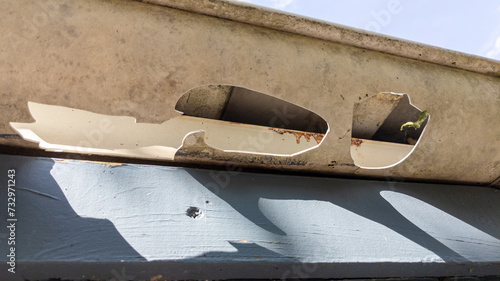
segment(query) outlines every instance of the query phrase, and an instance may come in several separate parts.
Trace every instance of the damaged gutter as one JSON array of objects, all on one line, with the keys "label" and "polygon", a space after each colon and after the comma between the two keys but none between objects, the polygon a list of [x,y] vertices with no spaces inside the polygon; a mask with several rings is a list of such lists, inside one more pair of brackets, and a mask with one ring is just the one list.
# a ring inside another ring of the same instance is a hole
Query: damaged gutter
[{"label": "damaged gutter", "polygon": [[[160,159],[166,163],[204,165],[226,164],[265,170],[312,173],[355,178],[377,178],[490,185],[499,179],[499,114],[497,101],[500,90],[500,78],[483,74],[499,66],[496,62],[421,45],[426,51],[419,60],[389,54],[407,43],[390,39],[351,29],[225,1],[205,1],[174,3],[178,7],[213,13],[220,16],[208,16],[175,8],[127,0],[54,2],[47,24],[39,30],[36,40],[16,42],[16,36],[28,36],[21,18],[33,18],[40,9],[38,4],[25,0],[6,3],[3,13],[7,23],[0,30],[9,36],[0,45],[6,51],[0,57],[5,63],[4,79],[0,80],[2,113],[0,125],[0,144],[11,147],[40,148],[44,150],[140,159]],[[442,52],[447,56],[458,56],[454,68],[429,62],[428,57]],[[490,69],[476,68],[476,72],[463,71],[462,63],[470,59],[477,66],[485,62]],[[409,122],[418,122],[423,111],[429,114],[420,128],[399,128]],[[387,46],[388,50],[368,51],[352,44],[363,44],[373,50]],[[25,140],[12,137],[17,131]],[[257,24],[243,23],[238,17]],[[259,21],[275,28],[264,28]]]}]

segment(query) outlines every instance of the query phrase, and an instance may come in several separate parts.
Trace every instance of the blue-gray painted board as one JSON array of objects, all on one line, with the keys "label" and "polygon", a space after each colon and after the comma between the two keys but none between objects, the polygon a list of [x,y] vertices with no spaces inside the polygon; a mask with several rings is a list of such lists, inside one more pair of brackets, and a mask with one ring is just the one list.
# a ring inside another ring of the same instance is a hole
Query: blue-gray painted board
[{"label": "blue-gray painted board", "polygon": [[0,241],[1,266],[0,279],[8,276],[6,263],[8,250],[6,221],[7,169],[16,169],[16,251],[18,278],[114,278],[123,271],[139,280],[159,275],[171,279],[278,278],[284,277],[335,278],[357,277],[500,275],[500,192],[494,188],[306,177],[238,172],[233,166],[221,171],[134,164],[114,165],[102,163],[6,155],[0,155],[1,217]]}]

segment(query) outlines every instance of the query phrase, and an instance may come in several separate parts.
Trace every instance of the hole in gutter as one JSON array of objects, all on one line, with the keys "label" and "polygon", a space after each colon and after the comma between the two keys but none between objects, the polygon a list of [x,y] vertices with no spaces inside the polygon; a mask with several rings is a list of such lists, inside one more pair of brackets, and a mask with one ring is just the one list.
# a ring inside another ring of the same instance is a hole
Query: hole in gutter
[{"label": "hole in gutter", "polygon": [[[186,116],[222,121],[222,124],[244,125],[231,128],[227,127],[226,131],[220,133],[230,133],[231,129],[244,135],[238,146],[230,148],[222,145],[213,144],[214,147],[227,151],[262,153],[277,155],[294,155],[316,147],[320,144],[328,130],[328,123],[317,114],[309,110],[284,100],[252,90],[240,87],[228,85],[209,85],[195,88],[188,91],[179,99],[175,107],[176,110]],[[210,136],[206,139],[210,143]],[[253,132],[248,131],[250,128]]]},{"label": "hole in gutter", "polygon": [[209,85],[192,89],[184,94],[177,102],[175,109],[184,115],[240,123],[299,131],[324,134],[328,131],[328,125],[326,121],[318,115],[311,111],[284,100],[265,94],[244,88],[235,86],[225,85]]},{"label": "hole in gutter", "polygon": [[351,145],[351,156],[356,166],[368,169],[379,169],[392,167],[400,163],[410,155],[416,147],[424,131],[430,117],[428,114],[418,128],[414,128],[406,125],[401,131],[401,126],[407,122],[418,120],[422,111],[411,104],[409,96],[405,94],[385,93],[380,93],[368,99],[355,104],[353,112],[353,119]]},{"label": "hole in gutter", "polygon": [[277,156],[290,156],[301,153],[319,146],[328,130],[328,125],[325,120],[314,113],[297,105],[257,92],[238,87],[220,85],[199,87],[189,91],[179,99],[175,108],[185,113],[159,124],[137,123],[134,117],[105,115],[72,108],[28,102],[30,113],[36,121],[32,123],[10,123],[11,127],[26,140],[39,143],[40,148],[50,151],[71,152],[99,155],[128,157],[157,160],[174,160],[177,151],[182,147],[187,149],[194,145],[198,148],[198,142],[191,143],[189,136],[197,132],[203,132],[202,147],[214,148],[224,152],[237,152]]}]

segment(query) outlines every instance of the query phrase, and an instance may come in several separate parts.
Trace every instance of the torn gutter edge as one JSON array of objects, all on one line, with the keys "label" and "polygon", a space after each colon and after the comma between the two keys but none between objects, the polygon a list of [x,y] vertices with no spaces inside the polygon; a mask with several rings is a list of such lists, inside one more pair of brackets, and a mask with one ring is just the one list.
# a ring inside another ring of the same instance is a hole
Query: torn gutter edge
[{"label": "torn gutter edge", "polygon": [[133,0],[135,1],[158,5],[248,24],[252,25],[295,34],[370,50],[450,67],[469,71],[500,78],[500,61],[490,59],[432,46],[378,34],[345,26],[265,8],[238,2],[223,0],[185,0],[181,1],[175,0]]}]

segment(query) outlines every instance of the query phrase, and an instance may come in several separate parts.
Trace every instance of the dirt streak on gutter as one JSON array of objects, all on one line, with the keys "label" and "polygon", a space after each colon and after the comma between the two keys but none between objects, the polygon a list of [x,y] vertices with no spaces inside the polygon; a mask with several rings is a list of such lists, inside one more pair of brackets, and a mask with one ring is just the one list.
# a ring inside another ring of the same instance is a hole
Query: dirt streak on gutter
[{"label": "dirt streak on gutter", "polygon": [[159,5],[201,14],[235,21],[253,25],[310,37],[342,44],[427,62],[483,74],[500,78],[500,61],[493,60],[427,45],[381,35],[349,27],[286,13],[242,3],[220,0],[134,0],[141,2]]}]

